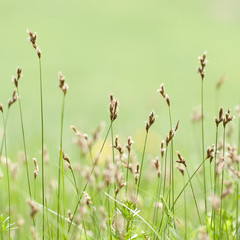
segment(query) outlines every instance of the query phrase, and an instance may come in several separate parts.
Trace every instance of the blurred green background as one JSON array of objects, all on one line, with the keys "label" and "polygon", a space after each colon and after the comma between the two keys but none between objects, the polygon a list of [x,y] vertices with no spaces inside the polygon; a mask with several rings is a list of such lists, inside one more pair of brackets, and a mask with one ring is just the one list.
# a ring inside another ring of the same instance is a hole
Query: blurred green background
[{"label": "blurred green background", "polygon": [[[221,91],[219,104],[232,109],[239,101],[239,87],[240,73],[239,69],[240,55],[240,2],[236,0],[172,1],[147,0],[95,1],[51,0],[25,1],[0,1],[0,22],[1,26],[0,53],[1,78],[0,101],[6,104],[14,89],[10,77],[15,74],[18,65],[23,67],[23,76],[20,85],[27,139],[30,151],[34,155],[40,148],[40,125],[38,60],[34,51],[27,38],[26,28],[38,33],[38,43],[42,51],[46,134],[46,145],[52,148],[56,157],[59,140],[61,99],[62,95],[58,87],[57,73],[60,69],[65,76],[70,88],[67,96],[65,122],[65,132],[64,145],[71,145],[73,135],[69,127],[72,123],[82,131],[90,133],[103,119],[107,125],[109,120],[108,111],[109,94],[112,92],[120,100],[120,113],[113,132],[126,138],[120,141],[125,142],[128,135],[140,136],[138,131],[144,130],[144,122],[153,108],[159,116],[153,130],[157,139],[161,140],[169,130],[168,118],[166,105],[162,98],[156,91],[163,81],[171,99],[174,122],[181,120],[177,147],[187,146],[186,151],[193,145],[192,128],[190,124],[190,117],[193,106],[198,106],[200,102],[200,79],[195,69],[199,64],[197,57],[207,50],[209,62],[207,66],[205,86],[206,134],[207,144],[211,144],[214,139],[214,123],[213,118],[216,111],[215,84],[224,73],[228,80]],[[18,109],[16,105],[11,111],[9,126],[9,148],[22,148],[21,133]],[[155,142],[153,153],[159,151],[159,142]],[[138,138],[134,140],[142,144],[143,139]]]}]

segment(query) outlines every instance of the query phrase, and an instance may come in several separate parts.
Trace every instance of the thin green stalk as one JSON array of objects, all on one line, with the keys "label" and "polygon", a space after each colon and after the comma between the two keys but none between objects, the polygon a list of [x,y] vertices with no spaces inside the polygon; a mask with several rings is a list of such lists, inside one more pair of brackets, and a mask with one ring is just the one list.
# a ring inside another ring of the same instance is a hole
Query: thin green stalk
[{"label": "thin green stalk", "polygon": [[[236,240],[239,240],[238,227],[239,229],[238,215],[238,211],[239,207],[238,204],[239,188],[239,181],[237,181],[237,185],[236,196],[237,199],[236,204]],[[239,117],[238,124],[238,157],[240,153],[240,119]],[[239,167],[239,162],[237,162],[237,167],[239,173],[240,168]]]},{"label": "thin green stalk", "polygon": [[140,184],[142,173],[142,171],[144,159],[146,147],[148,135],[148,134],[147,130],[146,133],[145,137],[143,150],[141,162],[139,177],[137,185],[137,192],[136,196],[138,197]]},{"label": "thin green stalk", "polygon": [[191,181],[194,176],[195,176],[198,171],[202,166],[205,161],[206,163],[207,158],[202,162],[200,164],[188,180],[184,187],[183,187],[178,195],[175,200],[171,209],[171,211],[174,205],[175,207],[175,205],[183,192],[184,192],[184,190]]},{"label": "thin green stalk", "polygon": [[[216,170],[216,160],[217,156],[218,142],[218,124],[216,127],[216,133],[215,148],[214,166],[214,196],[216,196],[216,181],[217,177]],[[211,227],[213,222],[214,224],[214,240],[216,239],[216,228],[215,219],[216,213],[214,207],[212,207],[211,225]]]},{"label": "thin green stalk", "polygon": [[[186,195],[186,190],[184,190],[184,212],[185,226],[185,240],[187,239],[187,231],[188,233],[187,228],[187,222],[188,224],[187,219],[187,210]],[[185,187],[185,178],[183,175],[183,183]]]},{"label": "thin green stalk", "polygon": [[129,169],[130,155],[130,151],[128,151],[127,167],[126,180],[126,197],[127,199],[128,189],[128,181]]},{"label": "thin green stalk", "polygon": [[[27,177],[28,188],[29,194],[30,199],[32,199],[32,195],[30,179],[29,170],[28,160],[27,151],[25,136],[25,132],[24,128],[23,117],[21,101],[21,98],[19,97],[18,100],[19,104],[19,108],[21,124],[22,133],[23,141],[24,152],[25,158],[25,162]],[[19,96],[20,96],[19,91],[19,88],[17,88],[17,92],[18,96]],[[34,218],[32,218],[33,222],[34,227],[35,226],[35,222]]]},{"label": "thin green stalk", "polygon": [[43,111],[43,90],[42,77],[42,73],[41,58],[39,58],[39,69],[40,83],[40,100],[41,108],[40,106],[41,116],[41,155],[42,173],[42,203],[43,207],[42,222],[42,239],[44,240],[45,236],[44,237],[45,229],[45,184],[44,177],[45,179],[44,162],[44,134]]},{"label": "thin green stalk", "polygon": [[[10,186],[9,169],[9,164],[7,150],[7,136],[6,138],[7,134],[6,135],[7,127],[7,123],[9,111],[7,111],[6,120],[4,118],[4,113],[2,113],[4,126],[4,131],[5,147],[5,154],[6,162],[7,178],[8,194],[8,204],[9,220],[9,226],[11,225],[11,201],[10,190],[11,192]],[[9,229],[9,239],[11,239],[11,235],[10,237],[11,231],[10,232],[11,227],[10,226]]]},{"label": "thin green stalk", "polygon": [[[80,198],[79,198],[75,208],[74,211],[71,222],[70,223],[68,228],[68,232],[70,232],[71,227],[79,205],[83,195],[83,193],[86,189],[88,185],[89,182],[87,181],[84,186],[81,194]],[[102,145],[98,155],[97,158],[98,160],[101,154],[105,144],[111,128],[112,122],[111,123],[108,129]],[[91,176],[95,168],[95,162],[91,170],[90,175]]]},{"label": "thin green stalk", "polygon": [[[112,158],[113,164],[115,164],[115,160],[114,147],[113,131],[113,120],[111,123],[111,132],[112,148]],[[112,210],[112,221],[116,220],[114,221],[117,222],[116,215],[114,220],[113,218],[114,216],[114,212],[116,209],[116,202],[114,202],[114,206]],[[114,187],[113,192],[115,191],[116,187],[115,181],[114,183]],[[110,239],[112,239],[112,235],[110,233]],[[116,195],[115,193],[114,199],[116,199]],[[109,192],[109,188],[108,186],[108,190]]]},{"label": "thin green stalk", "polygon": [[204,193],[205,209],[205,219],[207,216],[207,204],[206,187],[206,179],[205,164],[205,160],[204,162],[205,156],[204,157],[205,153],[204,138],[204,108],[203,109],[204,105],[204,101],[203,103],[204,98],[204,94],[203,91],[204,93],[203,82],[204,82],[202,78],[201,85],[201,114],[202,130],[202,153],[203,169],[203,176],[204,180],[203,178],[204,184]]},{"label": "thin green stalk", "polygon": [[[221,196],[220,214],[220,238],[222,234],[222,218],[223,202],[223,197],[222,195],[223,191],[224,175],[224,167],[222,170],[222,177],[221,188],[220,192]],[[223,161],[225,161],[224,156],[225,158],[225,134],[226,136],[225,132],[225,128],[224,126],[223,139]]]},{"label": "thin green stalk", "polygon": [[[202,225],[200,214],[198,207],[197,201],[196,198],[192,184],[190,175],[188,169],[186,168],[187,173],[189,180],[190,185],[194,200],[198,216],[199,220],[199,223]],[[203,164],[205,162],[204,160]]]},{"label": "thin green stalk", "polygon": [[[170,168],[171,173],[171,177],[172,177],[171,181],[170,181],[172,185],[171,184],[172,190],[172,204],[174,201],[175,196],[174,189],[174,169],[173,154],[173,140],[172,138],[171,145],[171,153],[170,157],[171,161],[171,170]],[[172,119],[170,105],[169,107],[169,113],[170,129],[172,129],[173,128],[172,123]],[[174,207],[173,209],[173,215],[174,213]],[[169,196],[169,200],[170,202],[170,198]],[[170,209],[170,205],[169,203],[169,207]]]},{"label": "thin green stalk", "polygon": [[59,172],[62,172],[62,178],[63,196],[63,216],[65,216],[65,187],[64,176],[63,159],[63,143],[62,145],[63,139],[63,124],[64,116],[65,98],[65,94],[63,94],[62,106],[61,117],[60,137],[60,150],[58,172],[58,199],[57,224],[57,239],[59,239],[59,223],[60,217],[59,219],[60,213],[60,195],[61,189],[60,191],[61,177],[61,173]]},{"label": "thin green stalk", "polygon": [[167,160],[168,146],[166,148],[165,157],[165,161],[164,166],[165,164],[164,168],[165,167],[164,171],[164,175],[163,188],[163,196],[165,196],[166,181],[166,177],[167,165]]}]

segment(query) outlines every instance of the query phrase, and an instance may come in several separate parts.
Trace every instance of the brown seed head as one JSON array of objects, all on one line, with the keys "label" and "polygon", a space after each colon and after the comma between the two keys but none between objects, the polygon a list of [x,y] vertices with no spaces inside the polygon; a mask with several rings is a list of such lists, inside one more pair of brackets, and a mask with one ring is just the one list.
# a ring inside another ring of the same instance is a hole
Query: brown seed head
[{"label": "brown seed head", "polygon": [[215,121],[217,128],[219,125],[223,120],[223,108],[221,107],[220,107],[219,112],[218,116],[219,114],[218,118],[216,117],[215,116]]},{"label": "brown seed head", "polygon": [[0,110],[3,114],[3,106],[0,102]]},{"label": "brown seed head", "polygon": [[59,83],[59,87],[62,91],[64,94],[65,96],[69,87],[68,86],[65,82],[65,76],[63,76],[62,72],[60,72],[58,73]]},{"label": "brown seed head", "polygon": [[184,172],[185,170],[183,166],[181,165],[182,166],[176,165],[176,167],[182,175],[183,176],[184,176]]},{"label": "brown seed head", "polygon": [[63,160],[67,162],[69,170],[70,169],[73,169],[71,168],[71,164],[70,160],[64,152],[62,151]]},{"label": "brown seed head", "polygon": [[36,41],[37,39],[37,33],[36,32],[34,33],[29,29],[27,29],[27,32],[29,36],[29,40],[34,48],[36,49],[37,47]]},{"label": "brown seed head", "polygon": [[41,51],[39,47],[37,45],[36,51],[39,59],[40,59],[42,54],[41,55]]},{"label": "brown seed head", "polygon": [[185,159],[183,157],[179,151],[177,151],[177,153],[179,160],[175,161],[178,163],[182,164],[186,167],[187,167]]},{"label": "brown seed head", "polygon": [[30,212],[31,218],[34,218],[36,214],[39,210],[36,206],[34,202],[30,200],[27,201],[28,204],[31,208],[31,214]]},{"label": "brown seed head", "polygon": [[210,163],[211,163],[215,156],[215,145],[213,144],[212,146],[207,148],[207,154],[206,159],[210,158],[208,159],[210,159]]},{"label": "brown seed head", "polygon": [[38,167],[36,158],[33,158],[35,168],[34,173],[34,178],[35,180],[39,172],[39,167]]},{"label": "brown seed head", "polygon": [[18,66],[17,69],[17,80],[21,80],[20,79],[22,76],[22,68]]},{"label": "brown seed head", "polygon": [[198,67],[198,72],[200,73],[202,81],[204,80],[205,74],[205,69],[207,62],[206,57],[206,53],[205,51],[202,57],[199,57],[201,67]]},{"label": "brown seed head", "polygon": [[115,121],[118,115],[118,110],[119,112],[118,108],[118,104],[119,106],[118,100],[113,98],[113,94],[110,94],[110,108],[109,106],[110,112],[110,119],[113,123],[114,119]]},{"label": "brown seed head", "polygon": [[216,88],[217,90],[220,89],[221,86],[225,83],[227,79],[225,75],[223,75],[219,80],[216,85]]},{"label": "brown seed head", "polygon": [[160,87],[157,91],[165,98],[165,90],[164,83],[162,83]]},{"label": "brown seed head", "polygon": [[8,108],[10,108],[12,104],[16,102],[18,98],[17,92],[15,89],[12,96],[12,100],[11,98],[8,103]]},{"label": "brown seed head", "polygon": [[224,118],[223,119],[223,127],[225,128],[227,124],[233,120],[234,118],[234,116],[230,116],[230,110],[229,108],[225,114]]},{"label": "brown seed head", "polygon": [[162,139],[161,145],[160,149],[161,147],[161,153],[162,159],[166,150],[164,147],[164,145],[165,141],[163,140]]},{"label": "brown seed head", "polygon": [[135,174],[135,184],[137,184],[140,171],[140,166],[138,162],[136,167]]},{"label": "brown seed head", "polygon": [[147,123],[146,124],[146,132],[148,132],[150,128],[156,120],[156,117],[154,116],[154,112],[152,111],[149,116],[149,119]]},{"label": "brown seed head", "polygon": [[126,147],[129,153],[130,154],[132,146],[132,145],[134,142],[132,139],[131,135],[129,138],[128,136],[128,141],[126,145]]}]

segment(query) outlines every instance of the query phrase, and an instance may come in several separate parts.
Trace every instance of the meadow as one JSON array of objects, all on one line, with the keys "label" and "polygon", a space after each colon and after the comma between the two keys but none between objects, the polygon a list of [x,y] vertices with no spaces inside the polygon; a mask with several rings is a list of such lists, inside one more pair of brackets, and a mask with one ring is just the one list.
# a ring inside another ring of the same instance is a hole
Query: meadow
[{"label": "meadow", "polygon": [[[0,18],[4,35],[0,40],[1,85],[0,98],[2,116],[0,142],[0,187],[1,239],[234,239],[238,239],[239,155],[239,104],[238,64],[239,60],[239,4],[233,0],[229,4],[212,1],[175,3],[145,2],[130,1],[114,2],[107,1],[97,2],[53,1],[49,3],[45,1],[36,4],[24,2],[12,5],[8,2],[1,3],[2,14]],[[26,34],[27,27],[38,30],[38,35],[30,31]]]}]

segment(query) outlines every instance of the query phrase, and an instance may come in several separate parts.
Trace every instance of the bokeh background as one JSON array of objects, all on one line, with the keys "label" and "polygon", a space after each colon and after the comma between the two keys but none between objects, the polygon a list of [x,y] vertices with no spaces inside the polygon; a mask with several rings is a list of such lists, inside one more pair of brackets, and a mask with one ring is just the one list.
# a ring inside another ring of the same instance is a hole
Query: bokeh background
[{"label": "bokeh background", "polygon": [[[135,0],[107,1],[53,0],[25,1],[0,1],[0,24],[1,28],[0,47],[0,62],[1,70],[0,101],[6,105],[13,91],[11,76],[15,74],[18,65],[23,67],[23,76],[20,87],[29,153],[36,155],[40,147],[40,120],[38,60],[34,51],[27,38],[27,27],[39,34],[38,43],[42,51],[44,90],[46,145],[50,147],[54,157],[58,158],[58,151],[62,95],[58,87],[57,73],[60,69],[65,75],[70,88],[67,97],[64,130],[64,143],[66,148],[72,144],[72,133],[69,126],[74,123],[81,131],[89,133],[103,120],[108,124],[109,118],[108,112],[109,94],[113,92],[120,102],[120,112],[113,131],[122,137],[123,145],[128,135],[135,136],[136,146],[143,144],[144,122],[153,108],[158,116],[156,125],[152,129],[152,144],[148,147],[155,153],[159,152],[159,140],[163,139],[169,130],[168,114],[165,102],[157,92],[160,84],[164,82],[172,104],[173,121],[181,121],[178,137],[177,147],[186,149],[185,155],[196,141],[200,141],[200,134],[192,125],[190,119],[192,108],[200,104],[200,79],[195,69],[199,65],[198,58],[207,49],[209,61],[207,65],[205,87],[206,134],[207,144],[211,144],[214,139],[214,115],[217,111],[216,106],[220,104],[233,110],[235,105],[239,103],[239,87],[240,73],[239,69],[240,55],[240,2],[236,0],[168,1],[151,0],[143,1]],[[22,149],[21,133],[18,108],[15,106],[11,112],[8,129],[9,149]],[[216,103],[215,85],[222,75],[226,76],[227,80],[220,92],[219,103]],[[15,157],[17,151],[10,151],[11,158]]]}]

